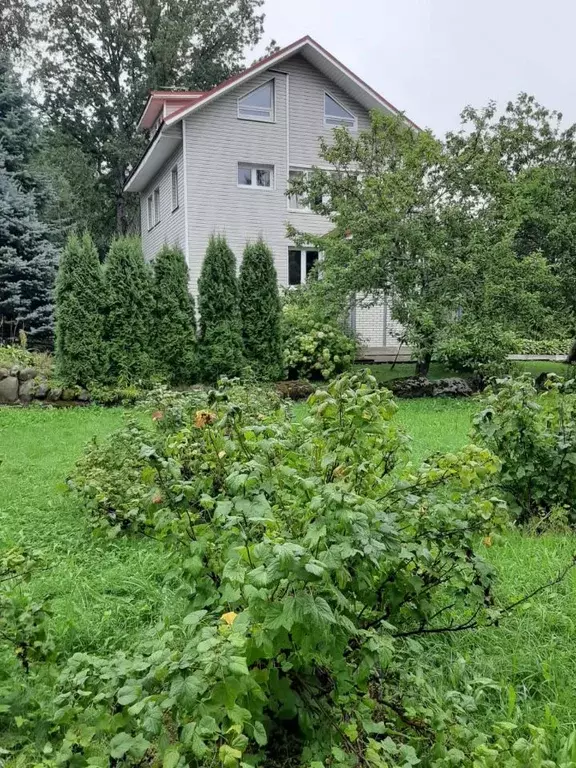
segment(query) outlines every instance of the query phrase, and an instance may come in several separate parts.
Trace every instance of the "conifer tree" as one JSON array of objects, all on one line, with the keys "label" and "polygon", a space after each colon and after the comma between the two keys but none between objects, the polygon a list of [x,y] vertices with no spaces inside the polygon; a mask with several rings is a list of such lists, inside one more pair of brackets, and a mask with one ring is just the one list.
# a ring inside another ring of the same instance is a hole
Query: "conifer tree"
[{"label": "conifer tree", "polygon": [[148,380],[152,373],[153,333],[152,311],[153,305],[152,281],[150,270],[144,260],[140,239],[136,237],[126,237],[113,240],[105,265],[105,277],[108,312],[106,332],[105,337],[107,341],[110,378],[115,381],[131,382]]},{"label": "conifer tree", "polygon": [[264,379],[275,380],[281,377],[283,369],[281,333],[281,308],[277,276],[272,253],[261,239],[256,244],[247,244],[240,270],[239,287],[243,342],[247,360],[257,375]]},{"label": "conifer tree", "polygon": [[196,323],[194,301],[188,289],[189,274],[184,255],[179,248],[164,246],[154,260],[154,331],[157,361],[161,371],[165,373],[173,384],[192,383],[197,373],[196,348]]},{"label": "conifer tree", "polygon": [[106,304],[103,272],[95,245],[90,235],[86,233],[81,237],[71,234],[61,255],[56,282],[56,362],[58,374],[66,384],[85,386],[92,382],[105,381],[107,373],[106,351],[103,338]]},{"label": "conifer tree", "polygon": [[198,284],[198,298],[200,317],[200,340],[199,345],[201,372],[202,378],[206,381],[215,381],[221,376],[233,376],[240,375],[245,363],[243,353],[236,260],[224,237],[218,236],[210,239]]}]

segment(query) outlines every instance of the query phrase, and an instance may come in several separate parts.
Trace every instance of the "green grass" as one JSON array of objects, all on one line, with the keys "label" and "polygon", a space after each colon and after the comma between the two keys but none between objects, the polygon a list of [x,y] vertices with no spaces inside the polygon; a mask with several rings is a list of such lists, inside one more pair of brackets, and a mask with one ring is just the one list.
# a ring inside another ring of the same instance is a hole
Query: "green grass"
[{"label": "green grass", "polygon": [[[35,594],[53,596],[53,626],[57,643],[65,654],[84,650],[102,653],[136,643],[149,626],[173,606],[175,597],[162,581],[168,566],[154,542],[138,539],[104,540],[93,537],[84,512],[79,508],[73,496],[64,493],[60,486],[90,438],[102,437],[121,425],[127,414],[121,409],[88,408],[65,410],[31,409],[0,409],[0,547],[20,542],[42,549],[55,566],[35,576],[31,586]],[[576,630],[576,574],[572,573],[564,582],[536,597],[496,628],[430,639],[423,643],[427,660],[432,662],[428,674],[437,674],[436,685],[447,691],[458,686],[464,666],[475,676],[513,684],[523,718],[536,724],[555,717],[564,729],[576,722],[576,654],[573,647]],[[576,542],[571,536],[555,535],[532,537],[509,533],[484,552],[499,570],[498,596],[505,602],[514,600],[554,576],[576,551]],[[397,418],[413,438],[413,450],[416,460],[437,451],[455,450],[467,443],[473,413],[480,406],[477,399],[465,400],[402,400]],[[494,691],[480,705],[478,719],[507,719],[507,698]],[[295,417],[301,418],[306,406],[296,406]]]},{"label": "green grass", "polygon": [[157,619],[162,608],[172,599],[163,586],[163,578],[166,568],[154,543],[135,539],[105,540],[93,538],[85,516],[72,496],[63,491],[63,482],[87,442],[94,437],[102,437],[121,425],[125,413],[120,409],[83,408],[71,409],[0,409],[0,547],[22,544],[40,549],[55,566],[33,578],[32,587],[34,594],[53,597],[53,627],[63,651],[101,650],[137,640],[138,632]]}]

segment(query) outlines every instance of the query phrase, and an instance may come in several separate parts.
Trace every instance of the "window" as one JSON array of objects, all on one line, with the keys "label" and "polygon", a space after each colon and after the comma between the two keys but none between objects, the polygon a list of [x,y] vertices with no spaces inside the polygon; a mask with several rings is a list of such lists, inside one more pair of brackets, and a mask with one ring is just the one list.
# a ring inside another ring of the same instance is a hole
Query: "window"
[{"label": "window", "polygon": [[[288,200],[288,204],[289,210],[307,212],[311,212],[311,208],[305,197],[298,194],[290,194]],[[310,172],[309,170],[297,169],[290,169],[289,174],[289,181],[290,183],[307,176]],[[325,199],[319,195],[315,202],[319,206]]]},{"label": "window", "polygon": [[237,182],[239,187],[246,187],[272,189],[274,181],[274,167],[266,165],[257,165],[238,163],[238,173]]},{"label": "window", "polygon": [[179,207],[179,187],[178,168],[176,165],[172,170],[171,177],[172,199],[172,212],[176,211]]},{"label": "window", "polygon": [[325,93],[325,105],[324,109],[325,115],[325,125],[330,126],[344,126],[352,129],[356,129],[356,117],[339,103],[339,102],[327,93]]},{"label": "window", "polygon": [[252,91],[245,96],[238,99],[238,117],[244,119],[268,122],[274,122],[274,81],[273,79]]},{"label": "window", "polygon": [[160,222],[160,190],[158,186],[154,191],[154,227]]},{"label": "window", "polygon": [[147,199],[147,214],[148,230],[152,229],[154,225],[153,204],[153,197],[151,194]]},{"label": "window", "polygon": [[319,253],[317,250],[297,249],[290,249],[288,253],[288,282],[290,286],[300,285],[306,282],[307,277],[319,258]]}]

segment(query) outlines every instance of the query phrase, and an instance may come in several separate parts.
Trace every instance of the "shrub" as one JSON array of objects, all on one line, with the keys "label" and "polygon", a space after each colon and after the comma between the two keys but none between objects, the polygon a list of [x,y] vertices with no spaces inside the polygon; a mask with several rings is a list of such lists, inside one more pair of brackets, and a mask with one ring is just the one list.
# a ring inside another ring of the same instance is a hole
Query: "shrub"
[{"label": "shrub", "polygon": [[299,378],[320,379],[327,380],[350,368],[356,358],[356,342],[337,325],[317,321],[308,313],[288,303],[283,310],[284,364],[289,379]]},{"label": "shrub", "polygon": [[544,395],[538,395],[531,376],[527,374],[518,379],[509,379],[497,382],[497,387],[488,397],[485,409],[475,418],[475,437],[496,454],[502,465],[499,481],[502,490],[507,494],[518,521],[522,523],[534,518],[538,520],[565,515],[574,523],[576,510],[576,397],[573,393],[573,382],[564,383],[549,374]]},{"label": "shrub", "polygon": [[567,339],[550,339],[542,340],[518,339],[515,353],[519,354],[536,355],[568,355],[573,340]]},{"label": "shrub", "polygon": [[242,340],[238,285],[236,273],[236,260],[225,239],[219,236],[211,238],[209,243],[198,283],[198,301],[200,316],[200,334],[199,345],[201,376],[205,381],[214,382],[221,376],[233,376],[241,373],[245,365]]},{"label": "shrub", "polygon": [[184,384],[193,382],[197,374],[196,343],[196,323],[194,301],[188,289],[189,275],[184,255],[180,249],[164,246],[154,260],[154,330],[156,349],[156,359],[160,369],[173,384]]},{"label": "shrub", "polygon": [[281,307],[278,286],[278,280],[272,253],[262,240],[246,246],[240,270],[239,289],[244,349],[247,360],[256,374],[263,379],[272,380],[279,380],[283,373],[283,365],[281,327]]},{"label": "shrub", "polygon": [[31,351],[22,346],[14,345],[0,345],[0,368],[6,368],[10,369],[14,366],[23,367],[33,367],[37,369],[39,373],[48,376],[53,372],[53,358],[48,352],[39,352]]},{"label": "shrub", "polygon": [[62,253],[57,274],[55,297],[56,301],[56,369],[58,377],[67,385],[87,386],[90,382],[103,381],[107,376],[106,350],[103,339],[106,301],[103,274],[96,248],[89,234],[85,234],[81,237],[71,234]]},{"label": "shrub", "polygon": [[152,374],[153,349],[152,296],[152,287],[150,271],[144,261],[139,238],[134,237],[118,238],[112,244],[105,265],[106,290],[108,301],[108,313],[106,327],[106,337],[109,355],[109,370],[111,379],[115,382],[131,382],[148,380]]},{"label": "shrub", "polygon": [[484,378],[501,375],[509,371],[511,366],[508,356],[516,352],[517,348],[517,340],[513,333],[504,329],[497,324],[466,323],[462,320],[450,326],[447,334],[439,343],[436,352],[438,359],[445,363],[452,370],[475,373]]},{"label": "shrub", "polygon": [[[371,376],[344,376],[310,398],[310,416],[295,424],[276,414],[251,418],[223,392],[210,392],[205,408],[189,414],[185,423],[138,449],[147,466],[137,468],[137,496],[149,501],[144,520],[132,515],[129,527],[142,525],[165,546],[173,580],[178,574],[190,605],[181,620],[159,630],[136,654],[105,658],[76,654],[62,670],[55,693],[59,706],[50,733],[61,733],[62,749],[137,761],[153,754],[165,765],[277,765],[282,749],[289,764],[308,766],[409,765],[433,752],[438,765],[450,765],[454,722],[462,723],[464,712],[454,697],[441,702],[423,680],[415,685],[414,645],[406,638],[494,620],[498,613],[491,591],[492,569],[475,550],[478,539],[499,529],[505,519],[504,507],[483,490],[498,468],[489,451],[472,446],[415,468],[408,460],[407,439],[393,421],[396,405]],[[139,507],[127,493],[124,508]],[[86,731],[77,726],[88,721],[99,725]],[[84,471],[94,472],[94,461],[85,461]]]}]

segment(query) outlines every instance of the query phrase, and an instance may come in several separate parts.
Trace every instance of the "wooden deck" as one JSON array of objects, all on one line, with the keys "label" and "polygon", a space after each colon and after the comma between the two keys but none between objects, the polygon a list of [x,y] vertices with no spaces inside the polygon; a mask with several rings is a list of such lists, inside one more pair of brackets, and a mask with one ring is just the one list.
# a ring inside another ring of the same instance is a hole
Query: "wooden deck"
[{"label": "wooden deck", "polygon": [[403,346],[400,348],[397,346],[391,346],[387,347],[362,347],[357,358],[359,362],[370,362],[374,363],[395,362],[415,362],[410,347]]}]

